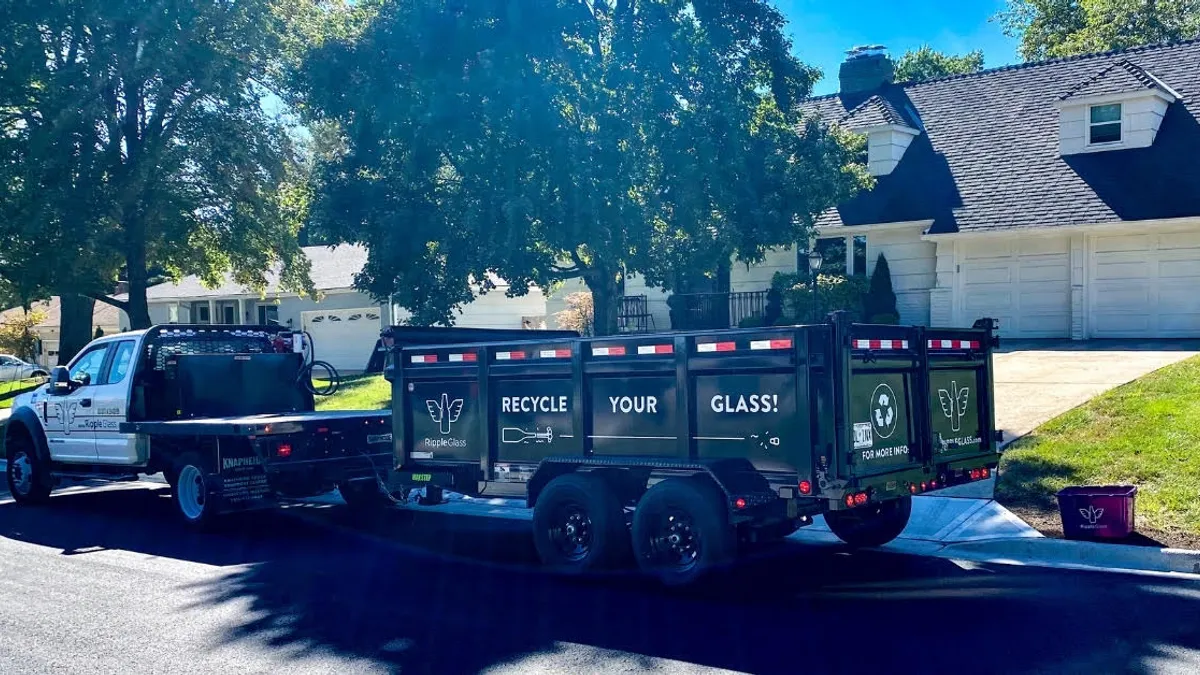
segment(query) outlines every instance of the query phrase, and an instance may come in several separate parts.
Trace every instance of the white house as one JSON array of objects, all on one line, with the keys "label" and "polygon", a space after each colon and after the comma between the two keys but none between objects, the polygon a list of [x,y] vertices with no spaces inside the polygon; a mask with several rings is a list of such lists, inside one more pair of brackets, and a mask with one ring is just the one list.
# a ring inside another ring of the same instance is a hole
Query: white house
[{"label": "white house", "polygon": [[[275,274],[271,273],[263,295],[228,281],[215,289],[206,288],[197,277],[190,276],[177,283],[164,283],[149,288],[147,293],[152,323],[212,324],[264,324],[272,322],[309,332],[314,340],[317,357],[346,372],[362,371],[365,367],[382,329],[407,317],[402,309],[378,302],[354,288],[354,280],[367,261],[367,251],[363,247],[343,244],[335,247],[311,246],[303,249],[311,263],[311,277],[318,295],[304,296],[282,290]],[[543,320],[546,314],[546,300],[537,288],[522,298],[505,298],[505,284],[497,280],[499,287],[463,308],[456,325],[471,327],[522,328],[524,318]]]},{"label": "white house", "polygon": [[[59,296],[52,296],[48,300],[33,303],[30,311],[42,314],[45,318],[30,330],[40,340],[40,352],[35,359],[39,365],[49,369],[58,363],[61,320],[61,306]],[[99,329],[105,334],[113,334],[126,329],[128,325],[127,317],[124,312],[108,304],[96,302],[93,309],[93,318],[89,336]],[[0,324],[18,321],[24,316],[24,309],[17,307],[0,312]],[[117,298],[124,299],[124,295]]]}]

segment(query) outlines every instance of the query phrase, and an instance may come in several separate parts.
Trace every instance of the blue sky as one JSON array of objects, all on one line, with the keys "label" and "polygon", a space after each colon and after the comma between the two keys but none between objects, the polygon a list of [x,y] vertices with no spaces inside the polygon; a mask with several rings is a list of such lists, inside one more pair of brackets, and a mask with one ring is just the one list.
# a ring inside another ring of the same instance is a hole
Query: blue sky
[{"label": "blue sky", "polygon": [[786,15],[795,53],[801,60],[824,70],[825,78],[817,83],[814,94],[827,94],[837,91],[837,72],[846,50],[856,45],[881,44],[886,46],[894,59],[906,51],[927,44],[940,51],[957,54],[977,49],[983,49],[986,68],[1018,62],[1016,41],[1005,36],[997,23],[988,20],[1004,7],[1004,0],[774,0],[777,7]]}]

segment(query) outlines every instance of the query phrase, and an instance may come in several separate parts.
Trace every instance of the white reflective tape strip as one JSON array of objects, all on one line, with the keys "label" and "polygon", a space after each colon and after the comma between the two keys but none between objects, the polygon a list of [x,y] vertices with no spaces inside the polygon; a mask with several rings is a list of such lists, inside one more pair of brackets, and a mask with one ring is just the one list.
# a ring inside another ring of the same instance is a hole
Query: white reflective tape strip
[{"label": "white reflective tape strip", "polygon": [[517,360],[526,358],[524,352],[517,351],[515,352],[496,352],[496,360]]},{"label": "white reflective tape strip", "polygon": [[541,350],[539,353],[540,358],[548,359],[561,358],[569,358],[571,354],[570,349],[560,349],[558,350]]},{"label": "white reflective tape strip", "polygon": [[627,352],[623,346],[611,346],[609,347],[592,347],[592,356],[623,356]]},{"label": "white reflective tape strip", "polygon": [[447,359],[451,362],[473,362],[477,361],[477,355],[473,353],[458,353],[454,354],[449,354]]},{"label": "white reflective tape strip", "polygon": [[425,355],[411,355],[411,363],[435,363],[437,360],[437,356],[432,354]]},{"label": "white reflective tape strip", "polygon": [[760,340],[750,342],[750,350],[771,350],[790,349],[792,346],[792,341],[789,339],[775,339],[771,340]]},{"label": "white reflective tape strip", "polygon": [[637,351],[639,355],[669,354],[673,354],[673,345],[667,344],[663,345],[644,345],[638,346]]},{"label": "white reflective tape strip", "polygon": [[717,351],[717,347],[716,343],[701,343],[697,345],[697,351],[703,353],[709,353]]},{"label": "white reflective tape strip", "polygon": [[854,340],[854,348],[859,349],[881,350],[900,349],[908,349],[908,341],[904,340]]}]

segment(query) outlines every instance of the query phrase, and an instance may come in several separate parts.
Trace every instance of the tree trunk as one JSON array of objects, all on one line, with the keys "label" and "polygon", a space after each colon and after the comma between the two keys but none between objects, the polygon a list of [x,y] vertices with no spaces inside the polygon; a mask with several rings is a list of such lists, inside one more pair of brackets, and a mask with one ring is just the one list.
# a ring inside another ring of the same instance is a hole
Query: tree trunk
[{"label": "tree trunk", "polygon": [[620,294],[616,275],[598,270],[585,276],[585,281],[592,294],[594,317],[594,335],[603,336],[615,334],[618,330],[618,311],[620,304]]},{"label": "tree trunk", "polygon": [[146,248],[144,239],[133,239],[127,248],[126,257],[127,276],[129,284],[127,312],[131,329],[148,329],[151,325],[146,294],[148,277],[146,255]]},{"label": "tree trunk", "polygon": [[67,365],[72,358],[88,344],[92,338],[94,305],[96,300],[82,296],[71,294],[60,295],[60,329],[57,365]]}]

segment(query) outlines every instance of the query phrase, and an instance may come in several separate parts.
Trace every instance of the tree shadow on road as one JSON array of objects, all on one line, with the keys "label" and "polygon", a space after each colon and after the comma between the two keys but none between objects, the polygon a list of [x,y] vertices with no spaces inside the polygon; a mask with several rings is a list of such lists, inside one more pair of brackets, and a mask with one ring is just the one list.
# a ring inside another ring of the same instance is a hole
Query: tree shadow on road
[{"label": "tree shadow on road", "polygon": [[224,640],[323,652],[374,661],[388,669],[453,675],[500,667],[593,673],[612,667],[614,657],[627,671],[652,669],[664,659],[755,673],[897,670],[1011,673],[1034,670],[1150,670],[1150,661],[1176,647],[1200,651],[1196,601],[1172,583],[1103,575],[996,568],[965,569],[945,560],[792,545],[773,547],[697,588],[673,592],[631,575],[575,581],[552,577],[533,569],[527,522],[390,514],[366,524],[340,506],[241,516],[220,532],[199,535],[179,530],[163,495],[145,489],[97,492],[57,497],[52,506],[32,509],[0,504],[0,535],[84,556],[91,549],[119,549],[233,568],[201,585],[199,607],[245,606],[244,619],[226,626]]}]

